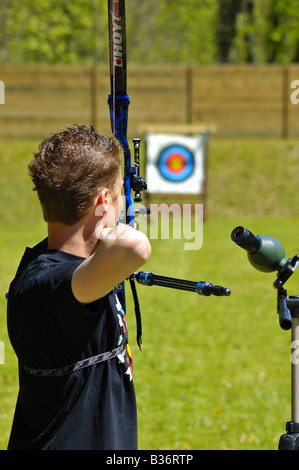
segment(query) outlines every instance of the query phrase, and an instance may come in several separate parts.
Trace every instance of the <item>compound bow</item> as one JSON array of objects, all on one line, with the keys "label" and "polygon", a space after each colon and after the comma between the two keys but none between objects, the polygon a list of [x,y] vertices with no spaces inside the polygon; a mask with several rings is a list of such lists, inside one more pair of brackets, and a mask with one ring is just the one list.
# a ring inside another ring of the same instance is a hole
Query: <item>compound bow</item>
[{"label": "compound bow", "polygon": [[[140,162],[139,157],[140,139],[133,139],[134,147],[134,166],[131,166],[131,155],[127,137],[128,109],[130,101],[127,91],[126,33],[125,0],[108,0],[109,34],[110,76],[111,93],[108,97],[108,102],[110,110],[110,114],[111,128],[113,133],[123,149],[124,159],[124,188],[126,204],[125,211],[126,223],[133,225],[136,211],[135,212],[134,202],[141,202],[141,192],[147,188],[147,184],[140,175]],[[144,285],[150,286],[155,285],[173,288],[195,292],[200,295],[208,296],[212,294],[218,296],[226,296],[230,295],[230,289],[220,286],[215,286],[209,282],[203,281],[198,282],[156,275],[150,272],[141,271],[131,275],[129,279],[132,289],[135,302],[135,308],[137,324],[137,341],[140,348],[141,340],[141,321],[138,301],[134,281]],[[118,288],[118,295],[125,311],[125,291],[123,282]],[[143,209],[144,213],[149,213],[149,209]],[[134,201],[132,195],[132,191],[135,192]]]}]

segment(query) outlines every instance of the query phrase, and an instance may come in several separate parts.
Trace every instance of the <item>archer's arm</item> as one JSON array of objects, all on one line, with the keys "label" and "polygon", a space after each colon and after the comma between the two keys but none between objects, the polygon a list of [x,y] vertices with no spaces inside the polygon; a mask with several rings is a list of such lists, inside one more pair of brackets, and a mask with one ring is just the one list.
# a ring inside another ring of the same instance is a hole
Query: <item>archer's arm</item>
[{"label": "archer's arm", "polygon": [[74,273],[72,281],[72,287],[73,293],[77,300],[82,303],[89,303],[104,296],[109,292],[117,285],[139,268],[146,262],[151,253],[151,246],[147,237],[141,232],[132,228],[129,225],[119,224],[115,229],[104,229],[99,245],[96,252],[83,261]]}]

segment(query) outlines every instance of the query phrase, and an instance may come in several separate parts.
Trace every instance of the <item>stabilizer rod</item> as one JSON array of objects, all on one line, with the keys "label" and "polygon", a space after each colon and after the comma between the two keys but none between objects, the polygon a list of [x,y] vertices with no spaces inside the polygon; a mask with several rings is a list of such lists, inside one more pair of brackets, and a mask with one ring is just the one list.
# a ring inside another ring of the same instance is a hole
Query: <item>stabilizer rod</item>
[{"label": "stabilizer rod", "polygon": [[208,296],[212,295],[219,296],[229,296],[231,293],[230,289],[225,287],[219,286],[206,281],[199,281],[199,282],[175,278],[157,275],[152,272],[142,271],[141,272],[137,272],[130,276],[132,280],[135,279],[138,283],[143,285],[150,286],[154,285],[182,290],[194,292],[200,295]]}]

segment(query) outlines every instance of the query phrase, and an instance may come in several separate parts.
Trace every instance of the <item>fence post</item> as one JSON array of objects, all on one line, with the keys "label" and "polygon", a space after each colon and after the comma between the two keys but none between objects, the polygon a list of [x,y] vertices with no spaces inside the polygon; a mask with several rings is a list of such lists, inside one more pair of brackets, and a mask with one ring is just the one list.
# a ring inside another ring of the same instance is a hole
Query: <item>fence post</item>
[{"label": "fence post", "polygon": [[188,67],[187,65],[186,72],[186,118],[186,122],[190,124],[191,123],[193,119],[192,114],[192,79],[193,67]]},{"label": "fence post", "polygon": [[288,110],[289,104],[288,106],[289,100],[289,83],[288,85],[289,77],[289,70],[288,66],[284,66],[282,72],[282,88],[283,86],[282,97],[283,102],[282,105],[282,138],[283,138],[287,139],[289,135],[289,121]]}]

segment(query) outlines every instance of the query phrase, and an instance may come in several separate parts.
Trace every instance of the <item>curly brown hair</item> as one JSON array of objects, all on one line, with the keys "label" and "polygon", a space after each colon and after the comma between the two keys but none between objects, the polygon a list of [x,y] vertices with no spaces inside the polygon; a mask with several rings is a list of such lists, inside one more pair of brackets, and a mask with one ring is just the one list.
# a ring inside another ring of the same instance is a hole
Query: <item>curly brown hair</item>
[{"label": "curly brown hair", "polygon": [[42,208],[45,221],[50,222],[60,222],[70,225],[74,224],[84,216],[91,204],[99,189],[106,187],[113,192],[115,190],[119,175],[120,165],[120,146],[114,137],[107,137],[95,131],[82,125],[75,125],[52,135],[41,143],[38,152],[34,154],[34,158],[28,166],[29,174],[34,184],[34,188],[37,192]]}]

